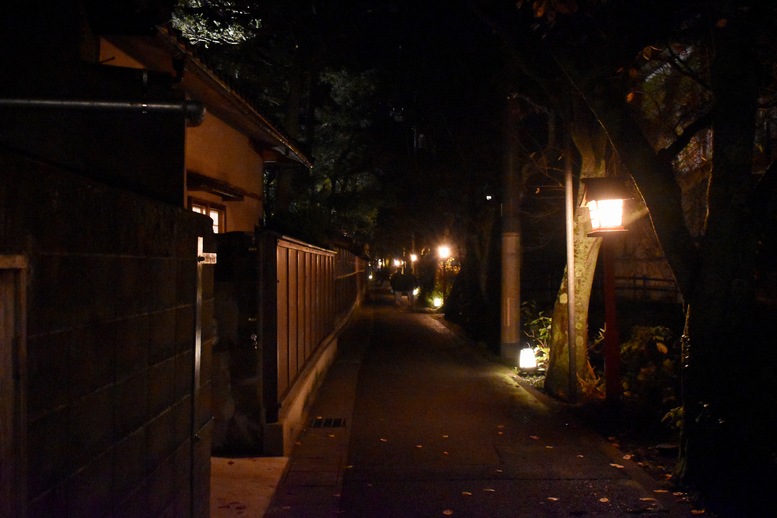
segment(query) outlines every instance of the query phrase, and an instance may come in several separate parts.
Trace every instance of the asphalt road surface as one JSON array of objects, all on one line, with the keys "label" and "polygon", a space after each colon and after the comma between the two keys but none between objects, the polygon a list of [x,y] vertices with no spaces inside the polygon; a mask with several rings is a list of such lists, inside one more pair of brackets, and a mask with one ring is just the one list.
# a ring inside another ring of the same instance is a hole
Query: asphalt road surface
[{"label": "asphalt road surface", "polygon": [[[568,416],[563,406],[521,384],[511,368],[487,358],[447,325],[440,315],[395,305],[389,296],[378,296],[359,311],[350,330],[341,339],[342,354],[324,385],[322,400],[316,409],[326,416],[334,412],[346,417],[346,427],[339,430],[306,430],[300,438],[285,485],[280,488],[271,516],[416,517],[460,517],[651,516],[690,516],[690,508],[677,503],[678,499],[657,484],[612,445]],[[314,503],[316,494],[326,497]]]}]

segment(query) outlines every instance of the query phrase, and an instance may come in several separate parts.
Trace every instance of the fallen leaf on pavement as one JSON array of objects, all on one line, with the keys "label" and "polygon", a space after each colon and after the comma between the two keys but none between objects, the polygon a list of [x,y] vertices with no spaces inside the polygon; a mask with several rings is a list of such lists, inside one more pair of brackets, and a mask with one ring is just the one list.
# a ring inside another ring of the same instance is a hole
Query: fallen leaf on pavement
[{"label": "fallen leaf on pavement", "polygon": [[578,453],[577,458],[584,458],[584,455],[580,454],[579,455]]},{"label": "fallen leaf on pavement", "polygon": [[624,469],[624,466],[616,463],[610,463],[610,466],[620,469]]},{"label": "fallen leaf on pavement", "polygon": [[533,435],[529,437],[534,440],[538,440],[540,439],[539,436]]},{"label": "fallen leaf on pavement", "polygon": [[547,500],[552,501],[559,501],[559,498],[557,497],[548,497]]},{"label": "fallen leaf on pavement", "polygon": [[669,491],[665,489],[656,489],[652,492],[657,493],[668,493]]},{"label": "fallen leaf on pavement", "polygon": [[420,448],[424,447],[420,444],[417,444],[415,447],[420,449]]},{"label": "fallen leaf on pavement", "polygon": [[544,447],[547,449],[553,449],[554,447],[555,446],[547,445]]},{"label": "fallen leaf on pavement", "polygon": [[472,496],[472,493],[469,491],[462,491],[462,493],[460,493],[464,496]]},{"label": "fallen leaf on pavement", "polygon": [[484,488],[483,491],[486,492],[495,492],[495,489],[491,488]]},{"label": "fallen leaf on pavement", "polygon": [[610,502],[609,498],[605,497],[603,497],[599,499],[599,502],[604,503],[608,503]]},{"label": "fallen leaf on pavement", "polygon": [[442,514],[446,516],[450,516],[454,514],[453,510],[447,509],[445,510],[444,510]]},{"label": "fallen leaf on pavement", "polygon": [[380,438],[380,441],[386,443],[384,442],[388,442],[388,439],[384,438]]},{"label": "fallen leaf on pavement", "polygon": [[701,515],[706,513],[706,510],[702,509],[695,509],[691,510],[691,512],[692,515]]},{"label": "fallen leaf on pavement", "polygon": [[627,454],[622,457],[625,460],[630,460],[632,459],[632,455],[631,454]]},{"label": "fallen leaf on pavement", "polygon": [[646,502],[648,501],[652,502],[656,501],[656,499],[651,497],[642,497],[641,496],[640,501],[644,501]]}]

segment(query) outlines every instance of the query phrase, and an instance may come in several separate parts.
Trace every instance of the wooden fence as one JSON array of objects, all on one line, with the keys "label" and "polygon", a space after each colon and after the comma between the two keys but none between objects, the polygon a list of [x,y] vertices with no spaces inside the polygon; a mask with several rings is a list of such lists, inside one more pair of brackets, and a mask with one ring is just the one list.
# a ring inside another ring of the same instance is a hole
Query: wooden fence
[{"label": "wooden fence", "polygon": [[[366,270],[364,261],[344,247],[320,248],[267,230],[254,233],[237,232],[217,235],[218,257],[215,272],[215,316],[218,323],[218,341],[214,351],[213,406],[215,410],[214,451],[250,454],[262,453],[267,446],[267,427],[288,419],[288,413],[300,406],[299,399],[305,399],[312,386],[310,379],[321,375],[333,353],[330,346],[337,329],[344,323],[364,293],[366,285]],[[290,426],[281,423],[285,434]]]},{"label": "wooden fence", "polygon": [[263,314],[261,329],[263,349],[263,386],[266,422],[276,422],[281,403],[309,362],[324,339],[332,333],[340,320],[347,317],[365,289],[366,283],[364,261],[345,248],[324,249],[288,237],[268,234],[262,238],[260,246],[263,250],[260,254],[262,264],[260,306]]}]

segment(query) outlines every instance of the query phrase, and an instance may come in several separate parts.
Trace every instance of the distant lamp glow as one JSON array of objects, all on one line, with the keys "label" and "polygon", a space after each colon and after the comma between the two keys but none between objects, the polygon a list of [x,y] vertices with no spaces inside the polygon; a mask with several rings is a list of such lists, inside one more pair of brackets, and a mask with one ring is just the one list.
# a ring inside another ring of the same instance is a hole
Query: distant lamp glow
[{"label": "distant lamp glow", "polygon": [[440,308],[443,304],[443,300],[441,296],[434,296],[432,301],[432,305],[436,308]]},{"label": "distant lamp glow", "polygon": [[609,233],[626,231],[623,225],[623,214],[624,200],[632,198],[625,186],[625,179],[620,177],[599,177],[597,178],[583,178],[584,190],[584,196],[583,205],[588,208],[592,229],[588,236],[593,237],[602,236]]},{"label": "distant lamp glow", "polygon": [[402,265],[402,261],[399,259],[394,259],[393,263],[395,267],[400,267]]},{"label": "distant lamp glow", "polygon": [[446,245],[442,245],[438,247],[438,255],[441,260],[446,260],[450,257],[451,253],[450,247]]},{"label": "distant lamp glow", "polygon": [[417,287],[415,288],[414,288],[413,292],[412,292],[414,296],[418,296],[420,293],[420,289],[421,288]]},{"label": "distant lamp glow", "polygon": [[537,368],[536,356],[534,350],[530,347],[525,347],[520,350],[519,357],[519,370],[533,370]]},{"label": "distant lamp glow", "polygon": [[418,258],[417,254],[413,253],[414,254],[410,254],[410,261],[413,263],[417,261],[418,259]]}]

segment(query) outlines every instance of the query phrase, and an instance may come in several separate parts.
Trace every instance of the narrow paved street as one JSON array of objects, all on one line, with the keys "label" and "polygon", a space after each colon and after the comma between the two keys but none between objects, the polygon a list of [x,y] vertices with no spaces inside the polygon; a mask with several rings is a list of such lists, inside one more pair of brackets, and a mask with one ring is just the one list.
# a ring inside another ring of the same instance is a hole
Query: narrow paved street
[{"label": "narrow paved street", "polygon": [[345,426],[310,428],[303,433],[290,462],[290,467],[267,516],[431,517],[436,516],[514,517],[519,516],[623,516],[628,514],[685,516],[691,513],[670,494],[658,488],[650,478],[607,441],[567,418],[563,407],[518,384],[511,369],[483,357],[445,324],[439,315],[394,306],[390,298],[380,296],[360,310],[341,342],[342,355],[330,373],[314,410],[317,416],[345,419]]}]

